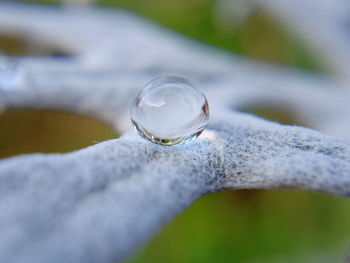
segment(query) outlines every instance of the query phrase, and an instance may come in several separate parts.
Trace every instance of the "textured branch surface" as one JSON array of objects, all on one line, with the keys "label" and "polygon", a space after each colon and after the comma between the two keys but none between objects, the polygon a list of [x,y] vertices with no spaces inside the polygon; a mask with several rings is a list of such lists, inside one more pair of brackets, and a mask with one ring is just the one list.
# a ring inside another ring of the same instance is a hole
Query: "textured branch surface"
[{"label": "textured branch surface", "polygon": [[[108,141],[68,154],[31,154],[0,160],[0,262],[115,262],[124,258],[165,223],[203,194],[226,189],[259,188],[271,189],[290,188],[319,191],[342,196],[350,196],[350,145],[343,140],[349,139],[349,117],[344,114],[348,108],[346,83],[285,69],[277,69],[268,65],[243,60],[180,37],[128,13],[90,9],[61,9],[1,4],[0,6],[0,31],[9,31],[15,34],[26,34],[38,41],[59,45],[79,55],[69,58],[48,58],[30,57],[13,60],[5,57],[0,60],[0,98],[7,107],[51,108],[89,115],[105,121],[123,131],[129,131],[129,103],[136,91],[148,80],[159,75],[174,74],[189,78],[206,92],[211,108],[211,120],[208,128],[200,138],[190,144],[171,147],[164,147],[152,144],[140,138],[133,132],[128,132],[119,139]],[[234,112],[232,108],[249,106],[257,103],[287,106],[316,128],[344,139],[337,139],[306,128],[281,125],[246,114]]]}]

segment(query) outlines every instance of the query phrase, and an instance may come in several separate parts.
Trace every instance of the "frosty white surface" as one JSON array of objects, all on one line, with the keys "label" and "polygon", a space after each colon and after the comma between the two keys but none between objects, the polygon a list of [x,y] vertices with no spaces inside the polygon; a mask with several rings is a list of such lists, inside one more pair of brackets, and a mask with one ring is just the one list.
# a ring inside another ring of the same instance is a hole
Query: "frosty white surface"
[{"label": "frosty white surface", "polygon": [[141,136],[153,142],[164,145],[172,145],[188,141],[200,135],[207,124],[209,116],[208,105],[207,101],[203,93],[192,86],[190,82],[182,78],[176,77],[162,77],[153,80],[145,85],[145,87],[138,93],[133,102],[131,110],[131,119],[133,124]]}]

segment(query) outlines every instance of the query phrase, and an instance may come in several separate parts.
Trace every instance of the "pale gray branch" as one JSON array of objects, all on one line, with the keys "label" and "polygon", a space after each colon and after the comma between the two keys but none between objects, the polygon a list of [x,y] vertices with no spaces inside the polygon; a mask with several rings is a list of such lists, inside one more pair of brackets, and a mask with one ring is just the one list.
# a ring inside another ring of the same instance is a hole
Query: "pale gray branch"
[{"label": "pale gray branch", "polygon": [[320,191],[343,196],[350,196],[350,145],[305,128],[286,126],[267,122],[245,114],[221,113],[222,119],[212,121],[208,130],[197,140],[189,144],[171,147],[158,146],[139,138],[134,132],[119,139],[104,142],[70,154],[34,155],[19,156],[0,161],[0,262],[25,262],[29,259],[34,262],[112,262],[123,258],[167,221],[205,193],[227,189],[258,188],[272,189],[283,188],[291,188]]}]

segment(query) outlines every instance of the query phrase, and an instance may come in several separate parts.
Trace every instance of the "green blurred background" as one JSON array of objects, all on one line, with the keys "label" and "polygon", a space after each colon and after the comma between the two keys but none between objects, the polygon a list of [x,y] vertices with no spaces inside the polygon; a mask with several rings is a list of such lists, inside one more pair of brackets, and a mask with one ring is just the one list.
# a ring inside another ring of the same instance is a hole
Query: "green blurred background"
[{"label": "green blurred background", "polygon": [[[328,195],[297,191],[279,191],[247,190],[225,192],[208,195],[198,200],[189,208],[173,220],[139,252],[134,255],[128,262],[138,263],[165,262],[273,262],[344,262],[346,253],[350,252],[350,217],[349,200]],[[115,6],[131,10],[171,28],[201,41],[250,57],[288,65],[315,72],[326,73],[327,66],[320,63],[316,54],[312,53],[298,38],[289,32],[262,10],[255,10],[245,19],[239,19],[239,12],[235,12],[235,0],[231,6],[233,15],[221,14],[218,0],[98,0],[97,4],[108,7]],[[0,116],[0,158],[22,153],[39,152],[66,152],[81,148],[111,138],[115,138],[118,134],[109,127],[92,119],[60,112],[13,109],[3,112]],[[25,40],[0,33],[0,50],[9,55],[26,54]],[[286,123],[306,124],[287,113],[258,107],[246,110],[265,117]],[[43,0],[38,2],[55,5],[57,1]],[[42,54],[50,55],[43,50]]]}]

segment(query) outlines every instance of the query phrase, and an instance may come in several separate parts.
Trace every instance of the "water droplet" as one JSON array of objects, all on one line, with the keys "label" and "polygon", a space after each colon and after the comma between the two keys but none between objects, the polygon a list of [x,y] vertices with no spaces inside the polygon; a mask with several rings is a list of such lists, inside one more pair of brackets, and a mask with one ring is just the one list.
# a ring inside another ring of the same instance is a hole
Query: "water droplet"
[{"label": "water droplet", "polygon": [[206,126],[209,118],[209,110],[207,101],[203,93],[192,86],[192,84],[183,78],[175,77],[161,77],[153,80],[145,85],[136,96],[131,107],[131,120],[138,133],[143,137],[152,142],[163,145],[173,145],[189,141],[199,136]]}]

